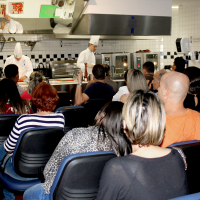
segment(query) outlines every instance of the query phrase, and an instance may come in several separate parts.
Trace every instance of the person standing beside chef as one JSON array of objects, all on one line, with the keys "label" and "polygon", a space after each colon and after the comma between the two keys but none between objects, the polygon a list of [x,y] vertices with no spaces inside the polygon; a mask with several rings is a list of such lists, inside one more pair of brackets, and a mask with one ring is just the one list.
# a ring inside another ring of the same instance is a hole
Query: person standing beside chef
[{"label": "person standing beside chef", "polygon": [[94,66],[96,63],[96,62],[95,58],[94,53],[96,50],[98,45],[99,39],[100,36],[91,36],[89,43],[89,45],[87,49],[81,52],[78,58],[77,63],[77,67],[78,67],[83,71],[81,72],[85,73],[85,64],[83,63],[87,63],[87,75],[92,74],[92,70]]},{"label": "person standing beside chef", "polygon": [[28,78],[29,78],[30,74],[34,71],[33,70],[32,64],[29,57],[23,55],[21,46],[19,42],[17,42],[15,47],[13,55],[7,58],[5,63],[4,68],[8,65],[10,64],[14,64],[18,66],[19,72],[19,80],[25,81],[24,80]]},{"label": "person standing beside chef", "polygon": [[23,33],[23,26],[18,22],[13,20],[9,15],[5,15],[5,19],[7,20],[5,23],[5,20],[1,21],[1,24],[0,33],[8,33],[12,34],[19,33],[17,34]]}]

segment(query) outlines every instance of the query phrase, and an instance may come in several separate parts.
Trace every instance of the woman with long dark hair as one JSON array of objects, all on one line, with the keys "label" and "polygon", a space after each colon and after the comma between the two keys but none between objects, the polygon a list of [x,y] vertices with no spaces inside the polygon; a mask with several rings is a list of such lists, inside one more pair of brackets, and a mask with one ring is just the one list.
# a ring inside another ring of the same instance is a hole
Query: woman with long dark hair
[{"label": "woman with long dark hair", "polygon": [[123,132],[122,125],[122,111],[123,103],[119,102],[109,102],[99,111],[95,119],[95,125],[87,128],[77,128],[73,129],[67,133],[65,135],[60,142],[53,153],[44,170],[45,183],[36,185],[28,189],[24,194],[23,199],[26,200],[31,199],[35,199],[48,200],[51,187],[55,178],[58,169],[61,163],[65,157],[72,154],[88,152],[103,151],[114,151],[118,156],[128,155],[131,151],[131,146]]},{"label": "woman with long dark hair", "polygon": [[26,114],[33,113],[33,112],[30,108],[28,101],[25,100],[21,98],[16,85],[14,81],[10,79],[4,79],[0,81],[0,86],[1,90],[0,95],[0,114]]}]

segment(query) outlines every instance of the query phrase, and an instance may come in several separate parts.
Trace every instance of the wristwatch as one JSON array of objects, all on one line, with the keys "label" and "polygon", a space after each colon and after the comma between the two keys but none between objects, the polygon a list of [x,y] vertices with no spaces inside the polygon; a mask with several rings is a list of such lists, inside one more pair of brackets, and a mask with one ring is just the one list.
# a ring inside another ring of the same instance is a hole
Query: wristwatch
[{"label": "wristwatch", "polygon": [[80,83],[78,83],[76,84],[82,86],[84,84]]}]

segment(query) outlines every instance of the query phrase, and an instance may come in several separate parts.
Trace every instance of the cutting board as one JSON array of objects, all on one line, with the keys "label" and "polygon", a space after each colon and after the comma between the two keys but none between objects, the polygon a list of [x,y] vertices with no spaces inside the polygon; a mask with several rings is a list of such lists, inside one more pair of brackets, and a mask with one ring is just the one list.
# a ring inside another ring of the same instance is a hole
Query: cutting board
[{"label": "cutting board", "polygon": [[60,81],[64,82],[69,81],[74,81],[74,79],[72,78],[59,78],[61,79],[56,79],[56,81]]},{"label": "cutting board", "polygon": [[45,5],[41,5],[40,14],[40,18],[61,18],[59,16],[55,16],[55,11],[57,7],[58,6]]}]

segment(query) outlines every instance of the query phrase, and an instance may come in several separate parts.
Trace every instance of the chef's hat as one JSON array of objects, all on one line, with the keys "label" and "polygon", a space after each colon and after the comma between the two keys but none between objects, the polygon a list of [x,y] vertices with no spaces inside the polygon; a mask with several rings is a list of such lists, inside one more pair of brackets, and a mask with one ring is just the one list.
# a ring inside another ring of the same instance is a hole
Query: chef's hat
[{"label": "chef's hat", "polygon": [[94,45],[98,45],[99,40],[100,36],[91,36],[89,43]]},{"label": "chef's hat", "polygon": [[9,27],[8,28],[9,32],[13,34],[14,33],[16,33],[17,29],[16,25],[14,21],[14,20],[11,19],[9,23]]},{"label": "chef's hat", "polygon": [[14,56],[17,58],[21,58],[22,56],[22,50],[21,46],[19,42],[17,42],[15,46],[14,52]]}]

